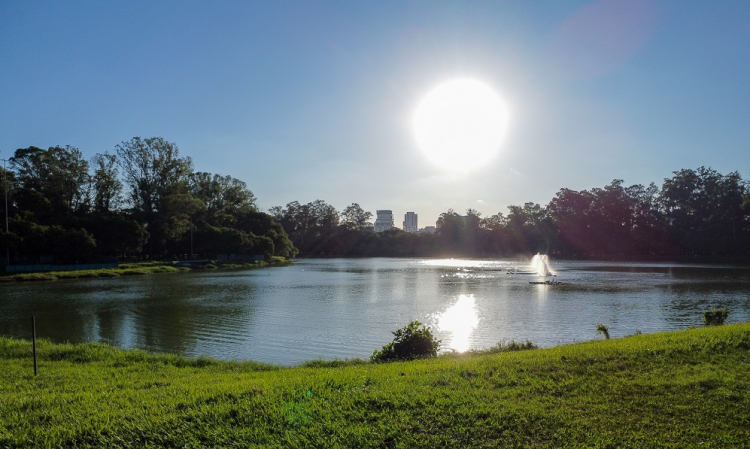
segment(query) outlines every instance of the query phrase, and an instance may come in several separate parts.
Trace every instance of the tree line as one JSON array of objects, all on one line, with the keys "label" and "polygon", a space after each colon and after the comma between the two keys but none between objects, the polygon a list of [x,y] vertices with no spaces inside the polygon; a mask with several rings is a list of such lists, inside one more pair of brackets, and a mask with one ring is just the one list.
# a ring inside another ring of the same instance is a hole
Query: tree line
[{"label": "tree line", "polygon": [[412,234],[397,229],[375,234],[371,214],[354,203],[340,212],[320,199],[304,205],[297,201],[262,212],[256,207],[256,198],[244,182],[230,176],[195,171],[191,158],[180,156],[177,146],[160,137],[134,138],[88,160],[74,146],[18,149],[9,160],[8,170],[0,169],[3,198],[7,195],[9,231],[0,230],[0,256],[9,254],[12,263],[63,263],[88,262],[113,258],[157,259],[196,256],[215,258],[219,254],[279,256],[375,256],[498,257],[541,252],[560,257],[585,258],[698,258],[745,257],[750,255],[750,186],[736,171],[725,175],[706,167],[678,170],[659,187],[654,184],[625,186],[622,180],[615,180],[605,187],[579,191],[563,188],[545,206],[531,202],[507,207],[509,211],[485,217],[472,208],[462,215],[451,209],[439,215],[436,234]]},{"label": "tree line", "polygon": [[6,170],[0,167],[3,199],[7,198],[9,232],[0,231],[0,247],[3,263],[8,253],[11,264],[36,263],[70,263],[108,260],[114,257],[132,259],[157,259],[196,256],[215,258],[217,254],[278,256],[293,257],[297,252],[281,225],[269,215],[258,210],[255,197],[244,182],[230,176],[195,171],[190,157],[181,157],[177,146],[160,137],[145,138],[135,137],[114,147],[114,151],[96,155],[87,161],[78,148],[57,146],[44,149],[33,146],[15,151]]},{"label": "tree line", "polygon": [[541,252],[559,257],[600,259],[604,258],[706,260],[739,259],[750,255],[750,187],[736,171],[725,175],[710,168],[676,170],[659,188],[654,184],[625,186],[622,180],[614,180],[608,186],[579,191],[563,188],[545,206],[531,202],[509,206],[507,212],[484,217],[477,210],[469,209],[464,216],[450,209],[438,217],[436,234],[409,234],[397,229],[379,233],[372,232],[371,215],[355,203],[340,212],[320,199],[306,205],[295,202],[272,208],[269,213],[284,227],[302,256],[388,256],[487,257],[512,256]]}]

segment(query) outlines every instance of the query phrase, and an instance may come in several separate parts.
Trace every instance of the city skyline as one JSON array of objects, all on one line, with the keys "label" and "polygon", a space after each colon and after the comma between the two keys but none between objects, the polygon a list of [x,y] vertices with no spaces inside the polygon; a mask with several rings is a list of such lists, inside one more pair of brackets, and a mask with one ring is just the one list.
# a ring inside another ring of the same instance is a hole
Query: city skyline
[{"label": "city skyline", "polygon": [[[160,136],[177,145],[199,170],[239,178],[256,194],[261,209],[322,199],[340,211],[355,201],[370,212],[385,204],[397,211],[417,211],[431,220],[451,208],[460,213],[473,208],[488,216],[528,202],[546,205],[561,188],[580,190],[602,187],[619,178],[627,185],[660,183],[678,169],[706,166],[723,173],[739,170],[745,178],[750,164],[750,103],[749,2],[739,1],[687,4],[678,1],[618,0],[527,3],[383,2],[376,5],[330,2],[220,3],[166,1],[93,3],[7,1],[0,5],[0,73],[5,95],[0,105],[0,158],[9,158],[17,148],[73,145],[90,158],[136,136]],[[456,79],[478,80],[498,95],[507,110],[507,129],[497,152],[478,167],[459,172],[436,164],[419,148],[412,121],[418,106],[438,85]]]}]

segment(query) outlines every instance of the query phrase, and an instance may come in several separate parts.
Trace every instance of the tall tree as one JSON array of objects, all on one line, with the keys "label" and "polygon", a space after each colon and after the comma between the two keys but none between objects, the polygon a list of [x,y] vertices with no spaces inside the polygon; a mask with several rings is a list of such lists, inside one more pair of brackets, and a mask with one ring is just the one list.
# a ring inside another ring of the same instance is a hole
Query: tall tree
[{"label": "tall tree", "polygon": [[117,209],[120,203],[120,196],[122,189],[122,183],[118,177],[118,169],[116,156],[108,153],[96,154],[91,160],[90,164],[93,169],[93,174],[91,179],[92,187],[93,206],[94,210],[99,212],[110,211]]},{"label": "tall tree", "polygon": [[129,189],[128,200],[135,216],[146,228],[150,236],[148,244],[149,253],[153,256],[167,254],[170,244],[178,241],[180,237],[190,229],[190,216],[195,206],[189,192],[189,181],[192,170],[192,161],[189,157],[181,158],[177,146],[160,137],[146,138],[135,137],[116,146],[118,161]]},{"label": "tall tree", "polygon": [[60,147],[51,147],[46,150],[34,146],[23,149],[18,149],[10,159],[12,167],[15,169],[18,186],[16,200],[20,209],[33,215],[38,222],[46,224],[57,223],[69,216],[86,211],[88,204],[88,193],[89,183],[88,164],[78,149],[70,146]]},{"label": "tall tree", "polygon": [[462,217],[452,209],[440,214],[436,223],[437,230],[444,256],[465,255],[467,251],[463,243],[466,226],[466,222],[465,217]]},{"label": "tall tree", "polygon": [[624,189],[633,204],[632,228],[630,238],[630,254],[645,256],[663,256],[669,254],[674,254],[674,244],[668,233],[663,217],[659,210],[658,198],[659,194],[659,189],[652,181],[647,188],[640,184],[634,185]]},{"label": "tall tree", "polygon": [[348,229],[360,231],[365,231],[370,230],[374,227],[370,221],[373,215],[369,212],[363,210],[358,203],[353,203],[344,209],[341,214],[341,224]]},{"label": "tall tree", "polygon": [[230,176],[224,176],[202,172],[196,172],[191,175],[190,186],[190,193],[193,198],[200,201],[199,207],[201,219],[214,226],[234,226],[239,216],[251,212],[257,211],[255,195],[249,190],[244,182]]},{"label": "tall tree", "polygon": [[15,214],[14,201],[14,195],[15,173],[0,166],[0,201],[2,201],[2,221],[0,221],[0,265],[6,264],[10,251],[15,249],[19,239],[15,232],[8,227],[8,231],[6,234],[6,223],[10,223],[10,217]]},{"label": "tall tree", "polygon": [[699,255],[738,254],[745,250],[743,230],[748,215],[742,205],[747,191],[747,185],[736,171],[724,176],[710,168],[701,167],[696,170],[686,169],[675,172],[672,178],[665,179],[659,199],[665,219],[686,254]]},{"label": "tall tree", "polygon": [[593,200],[591,193],[585,190],[580,192],[569,189],[562,188],[550,202],[547,208],[552,219],[560,235],[561,241],[561,251],[567,255],[589,257],[594,255],[598,249],[597,243],[592,241],[592,221],[590,217],[590,211]]},{"label": "tall tree", "polygon": [[317,200],[303,205],[296,201],[287,204],[285,208],[277,206],[268,210],[271,214],[283,227],[294,244],[303,255],[318,255],[331,254],[334,246],[337,246],[336,235],[340,220],[339,214],[335,208],[322,200]]}]

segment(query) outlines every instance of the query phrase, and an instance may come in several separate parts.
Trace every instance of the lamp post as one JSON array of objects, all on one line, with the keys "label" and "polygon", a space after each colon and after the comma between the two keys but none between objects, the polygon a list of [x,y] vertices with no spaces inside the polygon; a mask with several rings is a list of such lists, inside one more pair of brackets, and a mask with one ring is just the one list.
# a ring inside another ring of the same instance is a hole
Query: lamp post
[{"label": "lamp post", "polygon": [[[7,175],[7,171],[6,167],[7,159],[2,159],[3,162],[4,176],[3,184],[5,201],[5,226],[6,238],[8,237],[9,231],[8,205],[8,196]],[[9,242],[6,242],[6,270],[9,265]]]}]

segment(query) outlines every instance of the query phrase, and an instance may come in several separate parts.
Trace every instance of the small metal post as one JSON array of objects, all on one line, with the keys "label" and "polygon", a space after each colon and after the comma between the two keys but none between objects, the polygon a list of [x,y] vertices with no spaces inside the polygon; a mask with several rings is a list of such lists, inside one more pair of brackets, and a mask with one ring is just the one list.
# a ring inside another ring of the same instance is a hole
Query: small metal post
[{"label": "small metal post", "polygon": [[[9,229],[8,198],[7,171],[6,165],[7,159],[2,159],[3,163],[4,176],[3,183],[3,187],[5,199],[5,229],[6,237],[8,237],[7,234],[9,234]],[[6,271],[10,265],[9,260],[9,252],[10,242],[9,239],[6,243]]]},{"label": "small metal post", "polygon": [[36,339],[35,320],[35,316],[32,316],[32,337],[33,353],[34,375],[37,376],[37,367],[36,346]]}]

